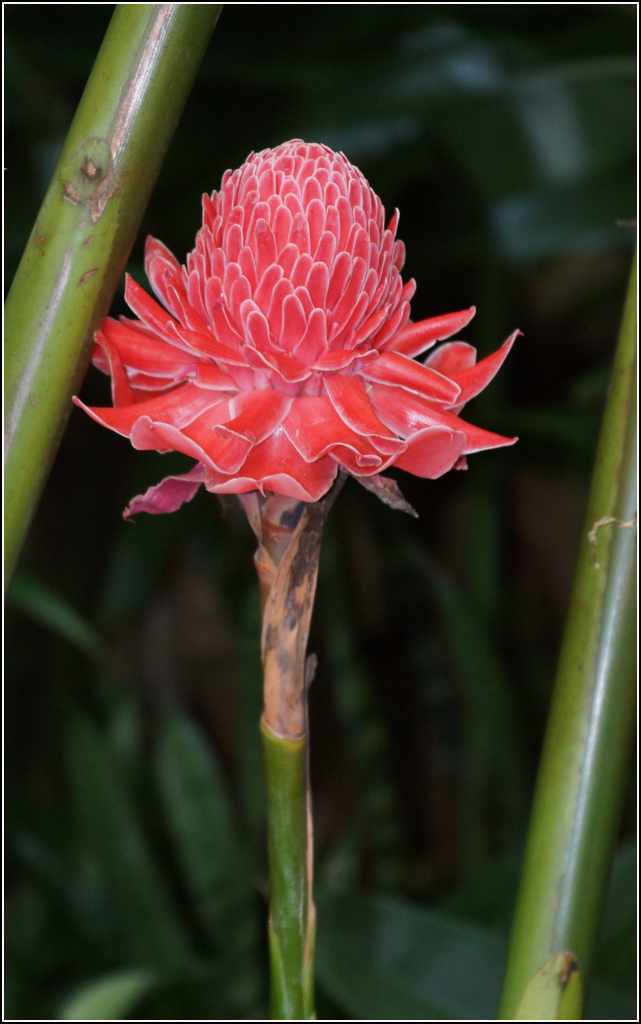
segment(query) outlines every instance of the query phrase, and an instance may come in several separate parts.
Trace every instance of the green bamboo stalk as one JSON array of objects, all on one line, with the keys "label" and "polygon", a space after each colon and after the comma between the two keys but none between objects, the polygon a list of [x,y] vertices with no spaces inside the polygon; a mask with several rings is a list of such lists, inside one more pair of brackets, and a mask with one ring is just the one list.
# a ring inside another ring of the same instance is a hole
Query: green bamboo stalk
[{"label": "green bamboo stalk", "polygon": [[581,1019],[622,803],[633,718],[635,664],[636,562],[636,260],[635,256],[597,456],[577,570],[539,774],[498,1019]]},{"label": "green bamboo stalk", "polygon": [[93,333],[108,311],[165,154],[222,6],[218,4],[121,4],[117,6],[75,116],[8,297],[5,314],[5,581],[9,580],[71,410],[71,396],[79,387],[90,359]]}]

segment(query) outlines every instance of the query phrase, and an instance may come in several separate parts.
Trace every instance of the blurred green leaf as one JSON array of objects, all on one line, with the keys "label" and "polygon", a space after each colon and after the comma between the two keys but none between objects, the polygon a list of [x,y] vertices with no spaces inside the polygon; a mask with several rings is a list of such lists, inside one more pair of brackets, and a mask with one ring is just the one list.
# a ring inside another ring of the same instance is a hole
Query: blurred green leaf
[{"label": "blurred green leaf", "polygon": [[142,995],[152,987],[156,980],[151,972],[133,969],[120,972],[111,976],[94,981],[84,986],[67,1000],[63,1006],[57,1019],[81,1021],[86,1020],[122,1020],[127,1019]]},{"label": "blurred green leaf", "polygon": [[[378,885],[387,886],[395,884],[398,880],[400,840],[395,797],[390,777],[387,723],[378,708],[365,665],[358,652],[354,614],[341,581],[340,561],[347,553],[338,544],[339,530],[335,521],[331,518],[325,530],[320,568],[318,605],[323,612],[326,625],[326,649],[331,671],[333,693],[338,715],[356,767],[359,784],[362,790],[363,812],[335,853],[330,870],[339,871],[344,881],[357,873],[358,835],[367,832],[371,843],[373,858],[372,873]],[[361,542],[367,547],[368,539],[361,532]],[[314,694],[312,690],[312,714]]]},{"label": "blurred green leaf", "polygon": [[509,811],[513,821],[522,822],[527,810],[528,788],[522,730],[514,691],[494,641],[483,620],[454,582],[424,550],[416,548],[407,549],[407,563],[422,573],[442,618],[447,642],[447,653],[452,662],[468,708],[466,720],[470,740],[494,768],[496,788],[503,794],[504,812]]},{"label": "blurred green leaf", "polygon": [[239,903],[247,894],[249,879],[247,852],[238,832],[226,783],[212,749],[198,727],[183,714],[175,712],[166,715],[157,738],[156,758],[158,782],[172,842],[180,866],[182,878],[191,898],[193,909],[205,932],[217,944],[224,947],[229,940],[228,930]]},{"label": "blurred green leaf", "polygon": [[559,406],[547,408],[504,408],[500,414],[500,423],[509,425],[512,434],[517,433],[523,448],[527,448],[529,458],[547,461],[548,466],[553,458],[557,463],[563,458],[567,463],[568,457],[575,472],[589,474],[598,437],[600,410],[569,410]]},{"label": "blurred green leaf", "polygon": [[178,862],[181,882],[189,897],[191,915],[198,923],[208,948],[215,956],[216,969],[221,974],[215,986],[226,1013],[245,1009],[260,997],[262,983],[258,955],[264,921],[264,908],[255,898],[253,889],[252,858],[238,828],[228,788],[214,751],[197,725],[184,715],[176,711],[166,714],[158,735],[156,751],[157,779],[168,830]]},{"label": "blurred green leaf", "polygon": [[97,886],[108,900],[120,922],[125,947],[135,962],[173,968],[187,961],[191,954],[188,938],[174,908],[172,896],[153,856],[118,770],[105,743],[87,716],[70,707],[65,732],[65,758],[70,789],[78,828],[79,852],[92,867]]},{"label": "blurred green leaf", "polygon": [[513,261],[538,260],[551,257],[570,249],[597,250],[627,242],[616,221],[634,216],[635,204],[632,183],[634,173],[631,167],[630,171],[595,177],[584,183],[529,192],[508,194],[491,203],[487,208],[488,226],[494,237],[500,255]]},{"label": "blurred green leaf", "polygon": [[318,898],[319,914],[317,960],[319,984],[356,1020],[492,1020],[498,995],[506,943],[500,935],[443,913],[384,896],[330,896],[324,894]]},{"label": "blurred green leaf", "polygon": [[93,660],[99,659],[103,652],[103,641],[96,629],[68,602],[52,588],[23,573],[19,573],[15,576],[7,593],[7,605],[29,616],[38,623],[66,640]]}]

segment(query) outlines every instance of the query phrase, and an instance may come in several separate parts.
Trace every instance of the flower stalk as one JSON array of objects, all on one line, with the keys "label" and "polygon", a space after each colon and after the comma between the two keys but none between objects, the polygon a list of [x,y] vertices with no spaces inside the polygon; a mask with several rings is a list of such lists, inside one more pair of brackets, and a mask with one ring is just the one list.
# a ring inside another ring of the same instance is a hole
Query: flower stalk
[{"label": "flower stalk", "polygon": [[573,592],[541,763],[498,1019],[581,1019],[623,798],[634,713],[636,587],[636,262],[635,258],[599,446]]},{"label": "flower stalk", "polygon": [[309,749],[307,690],[313,674],[314,660],[305,656],[316,587],[322,530],[327,514],[346,478],[342,473],[329,494],[317,503],[306,503],[274,494],[264,499],[255,492],[239,497],[260,543],[255,558],[261,590],[262,622],[261,646],[264,675],[264,706],[261,729],[266,774],[270,894],[269,932],[272,1020],[314,1020],[313,985],[315,928],[315,910],[312,893],[313,875],[313,833],[309,771]]}]

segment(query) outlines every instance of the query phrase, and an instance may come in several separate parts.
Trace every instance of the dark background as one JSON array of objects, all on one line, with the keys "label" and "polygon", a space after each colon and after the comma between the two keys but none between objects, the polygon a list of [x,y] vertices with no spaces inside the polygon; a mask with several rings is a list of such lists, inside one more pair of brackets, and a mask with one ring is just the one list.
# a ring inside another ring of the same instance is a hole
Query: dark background
[{"label": "dark background", "polygon": [[[636,4],[225,5],[144,220],[128,269],[143,284],[143,238],[153,233],[183,261],[200,225],[200,197],[250,153],[298,137],[340,149],[363,171],[389,212],[401,209],[399,234],[408,248],[404,278],[417,278],[413,320],[476,305],[479,312],[463,336],[486,356],[518,326],[524,333],[495,381],[465,414],[484,428],[521,437],[517,446],[471,456],[469,470],[432,482],[397,473],[403,493],[421,515],[416,521],[382,505],[350,479],[327,525],[310,649],[320,657],[310,702],[319,895],[328,901],[319,936],[319,1017],[366,1019],[368,975],[385,976],[374,952],[358,959],[373,903],[353,903],[353,938],[337,912],[337,894],[396,898],[398,907],[437,908],[501,937],[509,927],[528,811],[573,574],[591,469],[634,242],[634,228],[616,223],[636,217]],[[186,458],[138,452],[75,409],[7,601],[7,1017],[51,1019],[82,984],[122,969],[145,968],[153,980],[135,1010],[135,1019],[255,1018],[266,1015],[264,806],[257,723],[260,711],[259,608],[252,560],[253,536],[232,498],[224,504],[204,492],[174,515],[123,523],[120,512],[135,493],[192,463]],[[7,5],[6,9],[6,261],[10,282],[113,9],[112,5]],[[634,801],[629,794],[599,963],[600,1018],[624,1019],[634,985],[634,901],[629,891]],[[109,404],[108,380],[91,368],[81,395],[89,405]],[[402,948],[409,934],[405,919],[385,918],[390,940]],[[326,949],[346,941],[347,983]],[[400,1019],[412,1013],[399,994],[391,999]],[[472,1020],[488,1013],[483,1002],[463,1008]],[[121,289],[113,310],[124,312]]]}]

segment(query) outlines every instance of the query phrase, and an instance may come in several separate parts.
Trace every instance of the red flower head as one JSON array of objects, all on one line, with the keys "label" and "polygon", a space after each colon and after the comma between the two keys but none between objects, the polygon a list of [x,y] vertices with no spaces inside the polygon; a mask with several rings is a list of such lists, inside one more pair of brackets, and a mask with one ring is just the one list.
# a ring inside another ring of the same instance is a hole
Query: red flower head
[{"label": "red flower head", "polygon": [[460,420],[461,407],[487,385],[503,362],[518,332],[514,333],[497,352],[477,364],[475,348],[461,341],[448,342],[420,363],[413,358],[462,329],[474,315],[474,308],[411,324],[408,319],[415,281],[403,285],[400,273],[404,260],[404,243],[395,240],[398,211],[386,229],[383,205],[358,169],[326,146],[295,141],[250,156],[242,167],[224,175],[220,191],[203,197],[203,226],[183,268],[161,242],[147,239],[144,268],[162,307],[127,276],[125,298],[138,319],[107,320],[96,334],[95,366],[111,375],[114,408],[84,408],[97,422],[128,437],[135,448],[182,452],[198,460],[191,472],[166,479],[133,502],[128,511],[170,512],[194,495],[201,483],[213,493],[273,492],[304,501],[316,501],[329,490],[340,467],[374,489],[386,487],[379,475],[393,465],[430,480],[465,464],[466,454],[514,442]]}]

